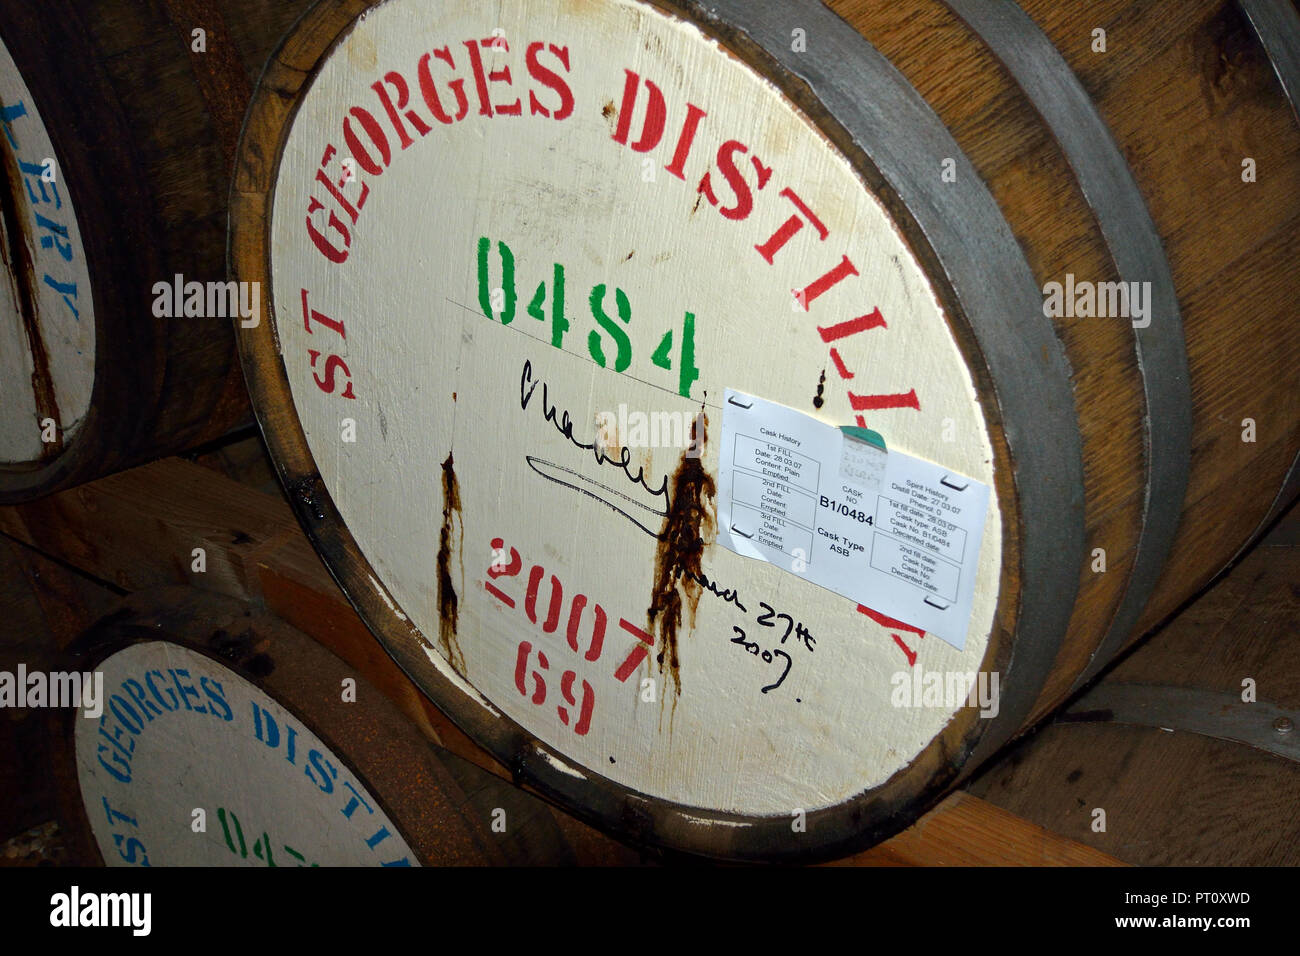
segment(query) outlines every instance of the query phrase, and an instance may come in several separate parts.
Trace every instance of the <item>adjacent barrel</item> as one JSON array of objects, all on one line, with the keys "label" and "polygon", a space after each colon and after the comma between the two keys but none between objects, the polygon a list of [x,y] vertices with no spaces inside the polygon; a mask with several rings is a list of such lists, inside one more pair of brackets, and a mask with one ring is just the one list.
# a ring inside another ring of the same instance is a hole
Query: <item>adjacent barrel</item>
[{"label": "adjacent barrel", "polygon": [[1299,347],[1291,331],[1300,284],[1300,130],[1294,104],[1300,25],[1290,6],[1192,0],[1166,4],[910,0],[902,3],[589,0],[579,3],[325,0],[300,21],[272,58],[249,107],[231,201],[231,271],[268,289],[266,323],[237,333],[246,377],[265,438],[309,536],[372,630],[430,698],[520,777],[591,821],[631,839],[722,859],[777,860],[836,856],[892,834],[1211,580],[1295,494],[1300,432]]},{"label": "adjacent barrel", "polygon": [[234,148],[254,79],[274,44],[308,3],[259,0],[159,0],[99,3],[65,0],[39,4],[8,0],[0,4],[1,240],[5,268],[0,277],[0,502],[12,503],[68,487],[141,461],[205,443],[249,422],[250,416],[230,330],[230,317],[256,322],[259,290],[226,283],[224,253],[226,210]]},{"label": "adjacent barrel", "polygon": [[321,646],[266,612],[224,597],[180,587],[135,593],[78,640],[50,682],[51,689],[73,676],[83,691],[77,707],[57,713],[54,749],[63,823],[78,863],[117,866],[329,866],[509,865],[637,862],[636,854],[594,834],[501,779],[429,744],[383,695]]}]

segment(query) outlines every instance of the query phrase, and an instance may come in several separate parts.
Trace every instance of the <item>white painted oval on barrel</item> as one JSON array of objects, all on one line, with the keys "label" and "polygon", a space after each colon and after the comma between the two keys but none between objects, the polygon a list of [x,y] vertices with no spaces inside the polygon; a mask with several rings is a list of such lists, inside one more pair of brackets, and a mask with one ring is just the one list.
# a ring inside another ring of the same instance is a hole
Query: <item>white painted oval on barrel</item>
[{"label": "white painted oval on barrel", "polygon": [[3,159],[4,216],[0,218],[0,248],[5,260],[0,285],[0,463],[26,463],[47,457],[48,446],[63,447],[77,430],[89,407],[94,383],[95,357],[95,326],[89,271],[73,201],[39,108],[4,42],[0,39],[0,117],[3,127],[0,155]]},{"label": "white painted oval on barrel", "polygon": [[[371,583],[430,640],[429,659],[589,775],[688,806],[763,817],[831,806],[882,783],[916,756],[954,716],[956,706],[894,707],[894,676],[912,671],[979,671],[998,598],[1002,519],[995,499],[986,517],[973,611],[964,650],[871,620],[850,601],[780,569],[707,544],[697,580],[679,585],[678,673],[656,661],[666,635],[648,622],[668,493],[685,460],[679,426],[706,410],[703,473],[716,480],[724,388],[737,388],[840,425],[867,424],[898,449],[993,485],[992,444],[973,381],[928,278],[883,206],[824,135],[772,85],[693,26],[632,0],[483,5],[392,0],[371,10],[326,58],[294,116],[275,179],[270,268],[278,339],[299,418],[323,481],[376,577]],[[733,641],[738,629],[766,648],[781,646],[786,616],[814,641],[789,640],[790,669],[776,688],[774,664]],[[590,451],[602,412],[619,422],[609,462]],[[711,541],[708,517],[686,531]]]},{"label": "white painted oval on barrel", "polygon": [[[409,847],[375,799],[347,766],[298,719],[244,678],[203,655],[166,641],[133,644],[105,659],[96,670],[103,675],[103,712],[98,719],[78,715],[75,734],[77,768],[85,810],[104,861],[109,865],[278,866],[338,865],[343,866],[420,865]],[[203,809],[205,829],[196,832],[196,809]]]}]

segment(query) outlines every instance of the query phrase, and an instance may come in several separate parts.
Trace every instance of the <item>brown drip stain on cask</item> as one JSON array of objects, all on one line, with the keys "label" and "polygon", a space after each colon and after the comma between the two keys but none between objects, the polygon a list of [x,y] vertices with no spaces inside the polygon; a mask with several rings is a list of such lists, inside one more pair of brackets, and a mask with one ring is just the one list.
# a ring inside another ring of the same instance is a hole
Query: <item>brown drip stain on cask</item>
[{"label": "brown drip stain on cask", "polygon": [[319,479],[319,475],[313,473],[302,478],[294,483],[290,488],[290,496],[301,502],[311,516],[317,521],[324,520],[326,516],[322,507],[315,497],[315,486]]},{"label": "brown drip stain on cask", "polygon": [[54,442],[42,442],[40,459],[47,460],[62,450],[62,434],[59,426],[60,418],[48,356],[40,329],[37,307],[37,284],[32,253],[23,227],[21,181],[14,156],[8,148],[0,148],[3,158],[4,183],[0,191],[0,216],[3,220],[3,241],[6,267],[10,273],[17,298],[17,309],[28,342],[33,365],[31,380],[38,423],[48,418],[56,423]]},{"label": "brown drip stain on cask", "polygon": [[1236,5],[1226,5],[1208,20],[1196,41],[1202,48],[1201,76],[1203,92],[1208,105],[1215,112],[1228,105],[1227,98],[1266,95],[1271,92],[1271,67],[1248,20]]},{"label": "brown drip stain on cask", "polygon": [[[444,507],[439,549],[437,559],[437,583],[439,610],[439,639],[443,653],[453,668],[463,675],[466,671],[464,659],[457,642],[457,631],[458,597],[452,583],[450,568],[453,532],[453,521],[461,523],[461,506],[458,485],[453,466],[453,456],[450,452],[442,465],[442,476]],[[460,546],[460,536],[457,535],[457,550]]]},{"label": "brown drip stain on cask", "polygon": [[[220,4],[210,0],[163,0],[163,8],[189,51],[189,62],[218,137],[221,150],[228,167],[233,167],[246,107],[252,97],[252,87],[220,9]],[[196,27],[204,30],[204,48],[200,51],[194,49],[193,31]]]},{"label": "brown drip stain on cask", "polygon": [[691,429],[697,452],[685,451],[671,481],[671,498],[659,537],[654,584],[647,616],[647,630],[655,637],[659,669],[671,675],[674,688],[674,703],[681,690],[678,643],[684,608],[690,613],[689,629],[694,627],[697,607],[702,591],[702,558],[705,550],[716,538],[715,481],[703,467],[703,454],[707,436],[708,417],[701,411]]}]

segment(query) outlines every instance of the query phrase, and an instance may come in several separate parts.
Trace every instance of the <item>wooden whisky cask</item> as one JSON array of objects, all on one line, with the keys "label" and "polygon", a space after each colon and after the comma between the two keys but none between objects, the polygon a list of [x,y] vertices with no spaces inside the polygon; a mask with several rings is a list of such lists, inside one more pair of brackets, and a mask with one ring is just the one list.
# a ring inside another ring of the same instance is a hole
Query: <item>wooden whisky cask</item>
[{"label": "wooden whisky cask", "polygon": [[1188,0],[1155,11],[1137,3],[978,2],[511,2],[495,6],[330,0],[311,10],[275,54],[249,107],[232,200],[232,271],[269,288],[267,324],[238,334],[254,408],[303,525],[360,613],[405,670],[462,728],[544,793],[627,838],[721,858],[788,859],[838,855],[894,832],[1218,573],[1294,493],[1300,421],[1294,315],[1300,164],[1294,65],[1300,30],[1291,7]]},{"label": "wooden whisky cask", "polygon": [[241,299],[225,286],[225,223],[234,148],[253,82],[274,44],[307,4],[305,0],[163,0],[103,2],[0,2],[0,106],[3,111],[3,275],[0,279],[0,503],[26,500],[151,458],[211,441],[251,420],[228,319],[238,309],[255,312],[251,290]]},{"label": "wooden whisky cask", "polygon": [[115,866],[534,865],[635,863],[637,855],[563,817],[540,800],[428,742],[381,693],[322,646],[275,617],[241,602],[193,589],[167,588],[135,593],[74,643],[59,670],[103,675],[97,715],[66,709],[55,714],[54,765],[64,824],[78,863]]}]

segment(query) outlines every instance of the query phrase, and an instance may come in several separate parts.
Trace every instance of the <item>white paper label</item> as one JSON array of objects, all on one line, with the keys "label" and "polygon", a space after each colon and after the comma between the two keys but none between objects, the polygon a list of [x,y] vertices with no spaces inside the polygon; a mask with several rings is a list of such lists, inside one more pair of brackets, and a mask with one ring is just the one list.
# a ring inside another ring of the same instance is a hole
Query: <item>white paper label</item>
[{"label": "white paper label", "polygon": [[985,484],[897,450],[884,451],[793,409],[728,389],[724,406],[720,465],[718,542],[739,554],[769,562],[888,616],[928,632],[963,650],[970,618],[989,489]]}]

